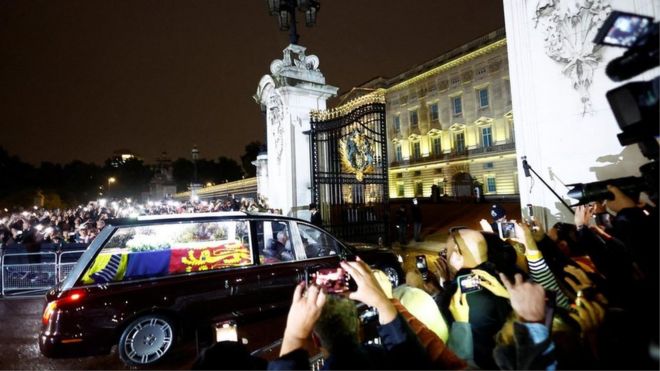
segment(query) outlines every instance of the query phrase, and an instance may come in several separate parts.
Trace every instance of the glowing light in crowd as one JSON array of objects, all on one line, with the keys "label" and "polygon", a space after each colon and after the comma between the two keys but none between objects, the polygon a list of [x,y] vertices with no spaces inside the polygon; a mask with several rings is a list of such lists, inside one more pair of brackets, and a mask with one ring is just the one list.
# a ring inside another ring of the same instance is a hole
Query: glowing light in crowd
[{"label": "glowing light in crowd", "polygon": [[105,207],[107,203],[107,200],[105,199],[99,199],[98,202],[101,207]]}]

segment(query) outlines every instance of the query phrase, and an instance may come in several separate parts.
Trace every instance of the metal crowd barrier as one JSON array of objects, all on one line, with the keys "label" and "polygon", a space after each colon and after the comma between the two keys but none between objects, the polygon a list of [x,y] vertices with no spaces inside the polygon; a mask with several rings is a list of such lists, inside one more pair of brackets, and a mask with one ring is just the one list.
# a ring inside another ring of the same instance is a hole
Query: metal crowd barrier
[{"label": "metal crowd barrier", "polygon": [[26,252],[7,253],[3,254],[0,261],[1,271],[1,277],[0,284],[2,296],[27,296],[42,295],[44,291],[49,289],[66,278],[67,274],[71,271],[82,254],[85,250],[67,250],[63,251],[50,251],[30,253]]},{"label": "metal crowd barrier", "polygon": [[57,254],[54,252],[36,252],[38,253],[6,254],[2,256],[2,292],[3,296],[20,294],[27,295],[49,289],[57,283]]},{"label": "metal crowd barrier", "polygon": [[84,251],[83,249],[78,251],[65,251],[60,253],[58,257],[58,282],[62,282],[73,268]]}]

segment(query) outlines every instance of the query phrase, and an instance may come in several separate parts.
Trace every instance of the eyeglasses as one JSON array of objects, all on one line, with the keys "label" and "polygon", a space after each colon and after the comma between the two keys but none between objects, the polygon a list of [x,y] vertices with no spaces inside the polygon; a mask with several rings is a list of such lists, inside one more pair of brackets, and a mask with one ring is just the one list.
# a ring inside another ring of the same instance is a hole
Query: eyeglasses
[{"label": "eyeglasses", "polygon": [[449,233],[453,240],[459,253],[459,254],[463,255],[459,244],[456,238],[456,233],[460,230],[464,229],[468,229],[468,227],[464,226],[455,226],[450,228],[449,229]]}]

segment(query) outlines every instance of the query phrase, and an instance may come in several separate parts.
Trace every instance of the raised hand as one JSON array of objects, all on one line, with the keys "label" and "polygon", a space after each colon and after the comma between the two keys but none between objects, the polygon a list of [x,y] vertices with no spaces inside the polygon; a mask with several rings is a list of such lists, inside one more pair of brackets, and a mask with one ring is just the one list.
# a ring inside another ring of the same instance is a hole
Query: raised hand
[{"label": "raised hand", "polygon": [[357,300],[369,306],[375,307],[379,313],[379,322],[382,324],[390,323],[396,317],[397,313],[396,309],[386,296],[374,275],[368,265],[357,256],[356,261],[342,261],[340,264],[343,269],[345,269],[357,284],[357,291],[349,293],[348,297],[353,300]]},{"label": "raised hand", "polygon": [[301,282],[296,288],[294,292],[293,299],[288,315],[280,355],[284,355],[294,350],[302,347],[311,333],[316,322],[320,316],[326,300],[326,295],[317,285],[312,285],[305,289],[305,283]]},{"label": "raised hand", "polygon": [[589,223],[593,216],[593,209],[587,205],[580,205],[576,207],[574,218],[574,223],[578,229],[582,227],[588,227]]},{"label": "raised hand", "polygon": [[539,251],[536,242],[535,238],[531,230],[526,224],[522,223],[515,223],[515,228],[516,232],[517,240],[525,246],[525,254],[528,255],[538,254]]},{"label": "raised hand", "polygon": [[516,274],[514,278],[514,282],[510,282],[504,274],[500,273],[500,278],[510,295],[511,306],[519,318],[525,322],[532,322],[543,323],[545,316],[545,291],[542,286],[534,283],[523,281],[522,275]]},{"label": "raised hand", "polygon": [[487,272],[482,270],[474,269],[471,271],[480,277],[480,286],[488,290],[495,295],[508,299],[510,298],[509,292],[507,290],[497,279]]},{"label": "raised hand", "polygon": [[457,289],[455,294],[452,297],[449,308],[452,315],[455,321],[460,322],[469,322],[469,306],[466,298],[466,294],[461,293],[460,289]]},{"label": "raised hand", "polygon": [[481,229],[486,232],[494,233],[492,226],[487,220],[483,219],[481,219],[479,223],[480,223]]}]

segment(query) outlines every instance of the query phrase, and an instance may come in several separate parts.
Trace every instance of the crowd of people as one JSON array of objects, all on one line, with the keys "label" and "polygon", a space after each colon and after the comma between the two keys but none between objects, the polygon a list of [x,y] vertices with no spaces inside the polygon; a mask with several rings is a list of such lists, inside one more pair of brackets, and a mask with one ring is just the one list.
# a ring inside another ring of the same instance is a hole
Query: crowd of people
[{"label": "crowd of people", "polygon": [[[658,369],[659,268],[658,213],[652,202],[638,203],[615,187],[609,187],[614,199],[576,207],[572,223],[559,222],[546,231],[533,219],[518,223],[507,220],[503,209],[495,205],[490,212],[494,223],[482,221],[482,231],[460,227],[450,228],[446,246],[423,272],[414,261],[404,261],[405,284],[393,288],[382,272],[374,271],[357,257],[355,261],[341,261],[341,268],[348,272],[357,289],[348,293],[331,294],[312,283],[301,283],[294,291],[279,357],[269,362],[252,357],[240,344],[217,343],[204,351],[195,363],[194,368],[225,368],[226,351],[234,368],[309,369],[310,349],[321,349],[325,369],[459,369],[472,368],[495,369]],[[169,201],[136,205],[127,200],[106,203],[99,201],[70,210],[5,212],[0,220],[0,245],[6,249],[15,244],[38,244],[42,242],[89,242],[105,225],[106,219],[137,214],[162,214],[235,210],[260,211],[261,205],[252,201],[231,198],[209,202],[180,202]],[[378,312],[378,341],[367,342],[362,336],[358,301]],[[513,223],[514,237],[501,236],[502,223]]]},{"label": "crowd of people", "polygon": [[142,215],[154,215],[227,211],[243,211],[258,212],[269,211],[276,214],[277,210],[267,209],[263,200],[247,198],[239,199],[235,197],[229,197],[206,201],[191,201],[181,202],[173,200],[151,201],[141,204],[133,202],[129,199],[113,200],[109,201],[102,199],[75,208],[48,210],[36,206],[28,210],[6,210],[0,211],[0,250],[7,252],[14,247],[22,246],[29,252],[39,252],[41,244],[90,243],[103,228],[109,219]]},{"label": "crowd of people", "polygon": [[[404,261],[406,284],[393,288],[382,272],[374,271],[359,259],[339,263],[356,284],[357,289],[347,294],[332,294],[313,284],[300,283],[294,291],[279,357],[267,363],[244,352],[245,359],[234,359],[232,366],[242,368],[309,369],[310,349],[321,349],[325,369],[601,369],[658,369],[659,298],[658,277],[658,218],[655,205],[639,204],[612,186],[613,200],[576,207],[573,223],[556,223],[547,232],[533,220],[520,223],[513,222],[516,237],[502,238],[485,219],[481,231],[460,227],[451,228],[445,249],[440,252],[427,272],[421,272],[415,261]],[[203,351],[193,368],[224,368],[217,360],[227,359],[227,350],[242,346],[218,343]],[[378,311],[378,342],[363,338],[357,301]],[[502,208],[494,206],[491,213],[496,225],[507,221]]]}]

